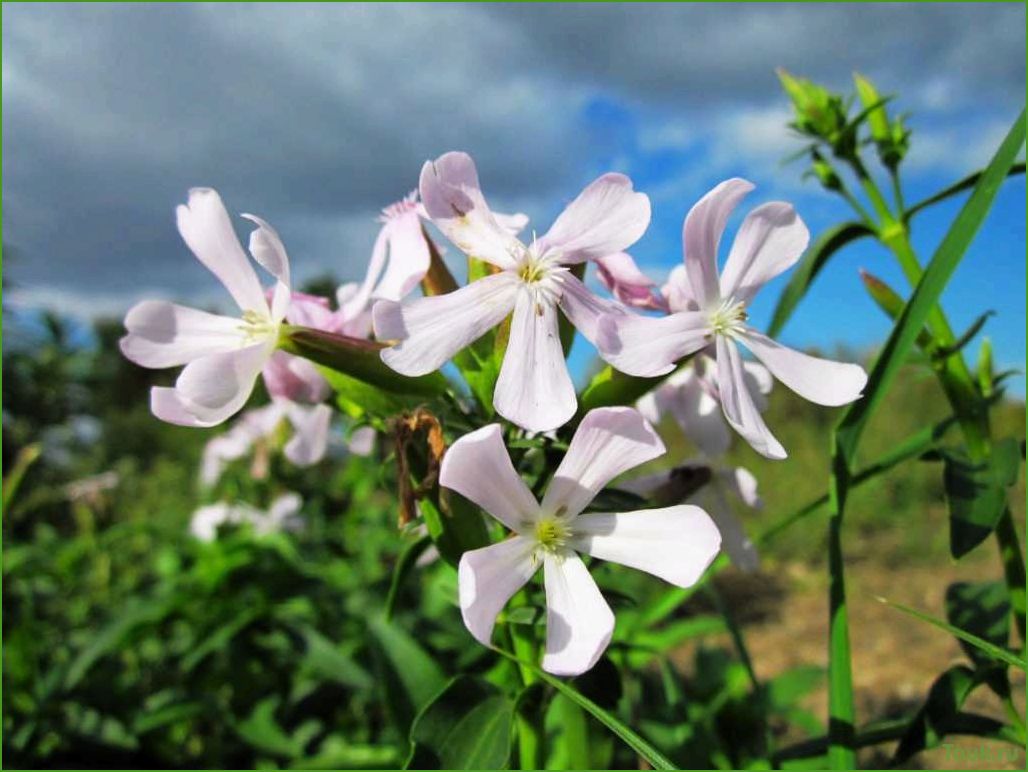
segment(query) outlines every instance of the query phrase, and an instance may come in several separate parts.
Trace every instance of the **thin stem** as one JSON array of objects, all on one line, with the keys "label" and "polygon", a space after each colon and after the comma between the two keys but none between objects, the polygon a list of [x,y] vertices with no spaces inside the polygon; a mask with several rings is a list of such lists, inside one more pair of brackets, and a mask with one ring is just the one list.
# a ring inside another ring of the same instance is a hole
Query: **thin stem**
[{"label": "thin stem", "polygon": [[895,167],[890,167],[889,171],[893,190],[893,194],[897,212],[901,220],[906,220],[906,208],[898,171]]},{"label": "thin stem", "polygon": [[830,499],[831,511],[828,536],[829,602],[829,707],[828,752],[829,764],[832,769],[854,769],[856,764],[854,737],[855,710],[852,677],[852,667],[845,588],[844,568],[845,564],[842,548],[842,525],[850,473],[845,459],[837,446],[833,450],[833,471],[830,483]]}]

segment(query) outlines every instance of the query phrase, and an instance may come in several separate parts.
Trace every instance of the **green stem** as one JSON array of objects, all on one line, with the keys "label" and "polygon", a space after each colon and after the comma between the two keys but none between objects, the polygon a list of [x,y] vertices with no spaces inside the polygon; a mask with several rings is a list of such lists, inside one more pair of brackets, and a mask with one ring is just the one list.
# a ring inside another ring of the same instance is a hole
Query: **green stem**
[{"label": "green stem", "polygon": [[[530,705],[523,710],[518,710],[515,715],[517,730],[520,769],[525,770],[542,769],[545,762],[543,755],[544,725],[544,716],[540,706]],[[518,660],[533,663],[538,661],[538,651],[533,627],[526,625],[507,625],[511,648]],[[517,666],[520,674],[523,686],[527,689],[540,680],[533,670],[519,662]],[[523,589],[513,598],[512,607],[527,605],[527,598]]]},{"label": "green stem", "polygon": [[831,511],[828,539],[829,599],[829,699],[828,758],[831,769],[854,769],[856,764],[854,737],[855,711],[852,678],[852,668],[845,589],[844,560],[842,549],[842,524],[850,473],[845,459],[836,443],[833,449],[833,473],[831,477],[829,494]]}]

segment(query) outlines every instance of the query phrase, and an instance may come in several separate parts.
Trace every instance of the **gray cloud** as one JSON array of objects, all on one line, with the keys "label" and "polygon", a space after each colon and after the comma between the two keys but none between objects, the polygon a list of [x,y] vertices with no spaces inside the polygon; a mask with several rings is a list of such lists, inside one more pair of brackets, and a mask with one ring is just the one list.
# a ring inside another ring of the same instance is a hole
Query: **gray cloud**
[{"label": "gray cloud", "polygon": [[140,5],[3,5],[4,240],[18,249],[7,275],[21,285],[128,299],[156,287],[168,295],[207,292],[211,280],[176,239],[171,212],[192,184],[219,187],[232,209],[260,212],[281,229],[302,276],[326,268],[355,277],[371,245],[375,210],[413,188],[422,160],[457,146],[473,153],[497,207],[527,206],[531,214],[547,213],[582,182],[598,146],[583,126],[583,109],[595,99],[611,99],[659,112],[675,124],[698,124],[698,133],[729,125],[731,110],[779,99],[772,69],[779,64],[840,85],[858,67],[937,111],[957,113],[971,103],[1015,111],[1024,93],[1024,7],[1013,5],[631,5]]}]

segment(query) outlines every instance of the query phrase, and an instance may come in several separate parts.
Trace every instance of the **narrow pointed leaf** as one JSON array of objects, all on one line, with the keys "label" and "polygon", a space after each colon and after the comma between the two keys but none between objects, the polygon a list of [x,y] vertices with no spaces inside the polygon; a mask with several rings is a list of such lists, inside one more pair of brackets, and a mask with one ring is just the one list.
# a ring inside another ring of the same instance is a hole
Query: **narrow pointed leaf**
[{"label": "narrow pointed leaf", "polygon": [[992,533],[1006,508],[1008,490],[1016,481],[1020,465],[1020,447],[1014,438],[1007,438],[996,443],[988,460],[980,463],[973,462],[963,454],[952,452],[946,453],[943,480],[950,516],[950,549],[954,558],[961,558],[983,541]]},{"label": "narrow pointed leaf", "polygon": [[[971,174],[942,190],[918,202],[907,209],[904,217],[908,221],[915,215],[934,204],[939,203],[974,187],[986,170],[980,170]],[[1026,167],[1025,162],[1019,162],[1010,166],[1006,176],[1014,176],[1025,173]]]},{"label": "narrow pointed leaf", "polygon": [[374,640],[374,649],[379,663],[379,682],[387,707],[397,729],[402,733],[406,733],[415,717],[442,689],[446,681],[443,671],[427,652],[402,628],[382,618],[373,618],[369,624],[369,630]]}]

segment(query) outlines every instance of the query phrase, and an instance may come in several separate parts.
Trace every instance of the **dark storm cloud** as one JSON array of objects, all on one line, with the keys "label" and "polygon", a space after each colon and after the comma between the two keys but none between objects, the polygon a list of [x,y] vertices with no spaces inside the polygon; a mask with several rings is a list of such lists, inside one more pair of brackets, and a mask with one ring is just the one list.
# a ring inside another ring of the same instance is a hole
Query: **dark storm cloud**
[{"label": "dark storm cloud", "polygon": [[935,82],[948,109],[960,109],[965,98],[1019,102],[1024,89],[1024,9],[1020,6],[603,5],[597,6],[350,5],[22,5],[3,6],[4,239],[19,255],[6,267],[17,284],[125,297],[156,287],[172,295],[210,287],[209,277],[188,259],[174,232],[171,211],[192,184],[216,185],[232,209],[262,213],[282,231],[303,275],[323,266],[353,276],[367,256],[375,210],[414,187],[421,161],[455,146],[474,152],[491,196],[509,204],[572,195],[586,163],[581,115],[591,100],[611,94],[628,102],[693,113],[771,98],[774,65],[841,82],[855,65],[901,89]]}]

